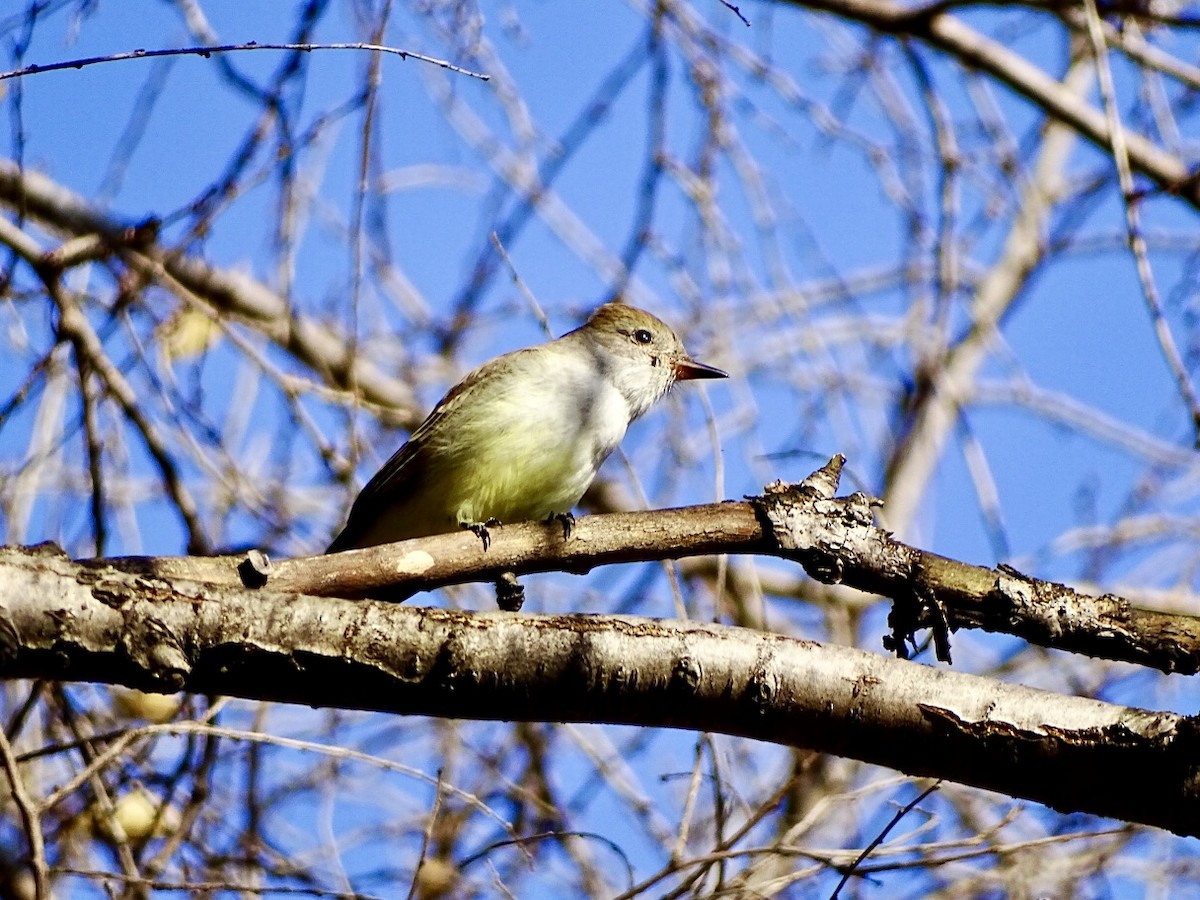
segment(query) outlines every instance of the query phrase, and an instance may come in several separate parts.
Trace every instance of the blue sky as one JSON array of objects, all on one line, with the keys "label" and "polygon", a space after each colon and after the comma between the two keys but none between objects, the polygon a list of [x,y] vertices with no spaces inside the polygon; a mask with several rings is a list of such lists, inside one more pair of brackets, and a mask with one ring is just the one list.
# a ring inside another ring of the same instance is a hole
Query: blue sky
[{"label": "blue sky", "polygon": [[[715,3],[701,8],[714,30],[732,41],[747,41],[793,80],[803,100],[790,106],[725,60],[739,93],[729,101],[746,153],[753,153],[767,191],[777,202],[784,263],[800,286],[896,263],[906,252],[902,218],[885,202],[884,189],[856,143],[825,135],[802,111],[819,106],[845,108],[850,129],[902,150],[866,96],[844,101],[849,81],[832,68],[832,36],[846,33],[824,19],[762,5],[746,9],[756,27],[748,31]],[[27,163],[92,198],[112,165],[122,132],[149,81],[160,82],[161,93],[131,157],[120,159],[126,178],[107,206],[134,221],[148,215],[172,216],[193,201],[244,137],[257,109],[222,83],[215,62],[191,56],[168,61],[131,61],[35,76],[21,83]],[[1155,342],[1129,257],[1117,248],[1121,228],[1120,209],[1108,200],[1091,212],[1084,232],[1114,236],[1106,251],[1064,254],[1045,269],[1005,324],[1002,347],[984,370],[998,382],[1020,381],[1059,393],[1169,443],[1187,446],[1187,423]],[[484,99],[492,87],[463,77],[422,70],[422,63],[384,58],[378,145],[383,171],[406,187],[389,194],[385,205],[392,259],[436,319],[461,289],[467,269],[513,202],[431,102],[427,81],[440,77],[502,139],[514,140],[498,106]],[[1014,553],[1034,554],[1071,522],[1071,499],[1082,478],[1095,485],[1099,509],[1112,514],[1140,463],[1047,425],[1023,408],[982,403],[968,417],[984,447],[1004,502]],[[542,161],[619,59],[646,41],[640,15],[621,7],[573,9],[545,3],[522,10],[520,39],[488,22],[489,32],[536,127],[535,148]],[[650,66],[642,64],[553,185],[583,225],[615,257],[628,242],[643,168]],[[801,408],[824,408],[820,397],[794,395],[795,372],[756,369],[756,333],[741,334],[727,314],[696,332],[704,350],[749,383],[732,391],[725,386],[708,386],[719,413],[755,397],[761,411],[752,439],[769,454],[829,453],[861,442],[865,454],[887,424],[860,405],[850,434],[819,418],[810,426],[773,414],[799,400]],[[294,304],[344,323],[352,260],[344,232],[327,226],[321,206],[337,217],[348,214],[356,178],[360,115],[350,114],[328,125],[325,140],[303,153],[298,162],[315,177],[319,201],[295,257]],[[128,3],[85,17],[73,28],[67,15],[40,29],[24,60],[31,63],[190,42],[172,11],[162,3]],[[579,315],[605,298],[610,285],[536,218],[507,249],[558,333],[576,325]],[[275,284],[271,229],[262,228],[279,213],[269,179],[237,200],[198,248],[214,264],[244,269]],[[933,549],[989,563],[959,454],[951,449],[928,500],[922,540]],[[348,99],[367,58],[355,53],[318,53],[304,60],[312,69],[291,107],[297,133]],[[532,315],[509,313],[518,304],[507,278],[496,279],[481,306],[486,327],[468,336],[458,366],[467,367],[503,350],[541,339]],[[739,290],[721,290],[717,272],[686,269],[701,258],[693,208],[673,185],[659,191],[656,226],[675,243],[686,270],[706,303],[733,308]],[[731,241],[740,242],[748,268],[742,282],[767,287],[765,249],[757,241],[747,199],[724,157],[717,202]],[[665,128],[672,151],[683,159],[695,155],[704,113],[688,98],[687,70],[672,56]],[[273,15],[265,4],[206,9],[221,41],[286,41],[288,18]],[[670,270],[645,256],[634,274],[658,313],[688,324],[697,314],[677,291]],[[399,14],[389,39],[395,45],[448,56],[424,23]],[[863,298],[862,305],[813,311],[818,319],[854,313],[897,315],[906,301],[894,291]],[[733,496],[759,488],[754,460],[726,446],[727,486]],[[282,54],[260,50],[224,59],[251,78],[263,79],[282,62]],[[1177,231],[1189,218],[1174,200],[1155,200],[1151,224]],[[969,261],[987,265],[1004,230],[985,221],[975,231],[979,255]],[[320,24],[317,39],[345,40],[359,35],[336,9]],[[929,67],[951,104],[963,99],[954,70],[930,58]],[[383,301],[362,307],[366,337],[396,321]],[[1018,127],[1032,120],[1028,104],[996,90],[996,101]],[[1180,254],[1154,257],[1165,295],[1179,274]],[[1075,172],[1096,172],[1099,156],[1085,147],[1075,150]],[[900,380],[909,361],[895,357],[877,369],[880,378]],[[978,194],[964,190],[961,218],[977,217]],[[852,369],[865,357],[849,347],[834,352]],[[878,490],[869,457],[850,461]],[[20,436],[8,431],[5,456],[20,453]],[[1033,49],[1047,43],[1036,31],[1017,42]],[[435,182],[411,182],[434,167]],[[662,414],[640,429],[663,427]],[[795,477],[807,462],[777,475]],[[446,386],[435,381],[426,402]],[[932,216],[937,206],[915,197]]]},{"label": "blue sky", "polygon": [[[779,4],[743,2],[749,30],[718,2],[702,2],[692,12],[710,30],[711,44],[666,56],[662,126],[673,169],[655,196],[655,246],[641,254],[632,274],[636,299],[687,333],[694,354],[732,372],[730,382],[685,386],[639,424],[604,472],[629,490],[633,471],[654,506],[757,494],[768,479],[798,479],[839,450],[869,492],[883,488],[883,461],[927,322],[912,310],[937,300],[932,283],[853,290],[866,277],[933,257],[911,234],[937,235],[943,213],[928,118],[913,71],[919,61],[943,98],[963,155],[952,225],[967,275],[985,273],[1000,253],[1020,185],[1029,175],[1039,120],[1030,104],[917,46],[914,59],[844,23]],[[648,44],[648,26],[636,4],[533,2],[490,9],[481,28],[506,76],[486,83],[390,56],[382,60],[376,140],[380,193],[372,196],[384,253],[412,290],[365,272],[356,316],[351,313],[355,258],[347,224],[354,207],[363,116],[359,108],[338,112],[360,89],[366,54],[322,51],[303,58],[308,76],[284,97],[295,135],[321,125],[320,136],[293,157],[310,197],[300,205],[294,253],[277,247],[280,190],[271,140],[249,167],[263,173],[188,249],[218,266],[245,271],[287,294],[295,310],[359,337],[389,372],[415,364],[422,401],[429,406],[459,375],[495,354],[541,340],[537,319],[503,269],[481,295],[478,321],[447,361],[429,353],[491,232],[507,221],[517,201],[466,134],[476,127],[513,154],[529,149],[543,171],[555,167],[561,141],[620,64]],[[1066,171],[1077,197],[1056,212],[1043,238],[1067,243],[1027,287],[989,346],[980,389],[943,454],[908,537],[926,549],[980,564],[1014,561],[1037,576],[1195,590],[1193,430],[1159,349],[1124,238],[1124,221],[1106,158],[1080,142]],[[1,83],[10,157],[20,121],[24,163],[130,221],[164,216],[168,241],[181,237],[190,205],[218,176],[259,115],[259,106],[223,79],[222,64],[263,86],[286,57],[260,50],[224,57],[120,62],[24,78],[18,119],[11,81]],[[555,206],[516,231],[506,250],[560,334],[611,293],[612,282],[586,254],[620,258],[636,230],[656,73],[650,60],[639,58],[553,183]],[[228,448],[238,465],[257,474],[274,502],[295,485],[315,495],[293,532],[278,538],[284,553],[318,552],[339,524],[353,488],[335,483],[274,389],[247,390],[253,368],[227,343],[170,370],[182,385],[194,385],[208,426],[241,436]],[[75,20],[70,7],[45,16],[21,62],[26,64],[194,43],[168,3],[129,0],[96,6]],[[1189,365],[1195,353],[1195,212],[1173,198],[1153,198],[1142,205],[1156,283]],[[538,581],[531,608],[558,610],[646,597],[633,611],[668,617],[674,602],[658,570],[628,568]],[[0,401],[6,400],[51,341],[48,314],[38,305],[1,308]],[[87,553],[87,488],[48,484],[19,540],[56,539]],[[305,407],[337,453],[349,453],[352,431],[369,439],[355,481],[360,486],[405,436],[315,400]],[[204,7],[221,42],[289,40],[294,6],[224,2]],[[1058,75],[1064,49],[1052,24],[1025,27],[1023,12],[967,11],[963,17]],[[1096,563],[1090,550],[1062,550],[1056,542],[1078,524],[1114,525],[1134,514],[1162,519],[1168,531]],[[133,529],[116,529],[110,552],[181,553],[184,531],[165,503],[141,502]],[[706,110],[697,98],[706,62],[721,74],[727,143],[711,153],[712,219],[704,221],[690,180],[705,163]],[[478,68],[489,61],[460,56],[470,32],[440,31],[401,5],[385,42]],[[1197,711],[1181,681],[1136,673],[1108,685],[1110,699]],[[998,494],[1009,549],[1004,561],[988,533],[967,465],[972,441],[985,459]],[[0,479],[25,467],[37,420],[32,404],[0,427]],[[1000,170],[974,104],[987,95],[1017,151],[1016,172]],[[963,634],[959,664],[983,669],[1021,650],[1013,640]],[[255,541],[264,517],[237,507],[210,516],[221,541]],[[317,41],[364,39],[341,5],[334,5],[315,31]],[[74,399],[66,399],[60,439],[77,470],[82,458]],[[967,328],[972,293],[965,287],[946,299],[951,334]],[[1076,423],[1081,410],[1091,423],[1133,435],[1153,452],[1137,453]],[[119,149],[150,89],[159,92],[132,153]],[[19,31],[0,13],[0,66],[10,68]],[[115,356],[136,373],[142,364],[119,328],[107,338]],[[1118,62],[1118,85],[1129,108],[1144,85]],[[773,613],[802,631],[817,615],[781,604]],[[1078,674],[1070,662],[1035,675],[1056,687]],[[877,650],[882,608],[862,628],[863,641]],[[457,128],[439,105],[439,91],[462,104]],[[685,436],[686,461],[664,453],[665,437]],[[148,407],[169,419],[148,376],[142,381]],[[135,440],[130,469],[155,485]],[[99,299],[112,293],[106,272],[89,272]],[[115,195],[98,195],[107,173],[124,173]],[[307,374],[284,354],[264,350],[286,370]],[[683,760],[692,744],[659,736]],[[199,487],[208,476],[193,460],[186,473]],[[467,591],[466,603],[487,605],[487,591]],[[169,314],[167,298],[150,299],[153,314]],[[1085,185],[1104,176],[1110,182],[1093,196]],[[156,334],[144,321],[134,330],[150,342]],[[708,435],[710,409],[720,451]]]},{"label": "blue sky", "polygon": [[[898,135],[867,91],[837,69],[838,49],[859,32],[802,12],[756,5],[745,10],[756,27],[747,30],[716,3],[698,8],[718,36],[758,52],[792,83],[789,94],[766,89],[726,55],[721,58],[732,88],[726,105],[740,151],[753,160],[778,220],[770,242],[759,238],[750,202],[726,154],[717,156],[716,207],[733,257],[707,250],[690,199],[670,181],[657,194],[655,226],[681,265],[646,252],[633,273],[644,303],[693,334],[693,349],[733,372],[739,383],[705,386],[718,418],[758,409],[749,431],[735,429],[723,440],[726,490],[731,497],[759,490],[763,474],[798,477],[821,455],[844,449],[870,490],[880,489],[878,459],[895,401],[886,394],[828,387],[830,377],[869,373],[885,392],[903,390],[912,359],[839,339],[826,355],[762,364],[762,329],[740,326],[735,311],[746,290],[773,291],[772,252],[799,290],[900,263],[911,253],[905,222],[867,158],[863,141],[894,150],[893,166],[920,149],[927,135]],[[1014,558],[1032,559],[1073,522],[1081,483],[1087,485],[1102,521],[1123,504],[1145,461],[1048,421],[1002,395],[1017,385],[1076,403],[1178,449],[1190,445],[1189,424],[1154,337],[1129,254],[1121,252],[1121,209],[1109,196],[1091,205],[1073,236],[1105,240],[1102,251],[1063,252],[1040,273],[1009,316],[984,372],[1000,397],[973,405],[965,420],[981,445],[999,490]],[[21,83],[25,162],[90,198],[118,159],[125,177],[106,207],[134,222],[152,214],[178,221],[248,133],[257,108],[223,82],[215,60],[120,61],[28,78]],[[400,185],[382,201],[388,254],[416,291],[415,301],[435,322],[446,314],[490,232],[507,217],[514,200],[431,99],[431,83],[441,83],[501,140],[519,150],[523,141],[485,83],[391,57],[383,59],[377,146],[385,182]],[[617,64],[648,39],[641,16],[629,9],[536,4],[520,12],[521,32],[489,22],[484,27],[521,98],[520,114],[535,124],[533,147],[543,167],[554,159],[556,143]],[[563,169],[553,188],[596,246],[616,259],[630,240],[644,165],[652,66],[641,64]],[[290,298],[297,308],[348,327],[353,258],[344,229],[356,182],[361,113],[327,119],[321,139],[296,157],[317,196],[299,233]],[[38,29],[23,62],[37,62],[191,43],[171,9],[160,3],[128,3],[73,21],[62,13]],[[612,290],[607,280],[541,218],[533,217],[507,248],[519,273],[561,334]],[[214,264],[244,270],[277,286],[280,256],[274,248],[279,193],[269,177],[238,198],[194,248]],[[958,446],[945,452],[915,535],[930,549],[984,563],[995,562]],[[542,339],[539,327],[506,276],[493,279],[481,305],[481,326],[469,333],[454,363],[458,373],[496,353]],[[365,54],[312,53],[302,95],[287,95],[297,134],[355,95]],[[680,161],[695,161],[705,121],[685,62],[671,54],[664,127],[668,145]],[[819,303],[793,324],[822,340],[848,316],[900,323],[913,296],[886,289],[845,303]],[[255,3],[206,10],[221,41],[284,41],[290,19]],[[979,270],[995,258],[1006,222],[985,217],[972,171],[961,189],[958,214],[975,250],[963,263]],[[924,60],[960,126],[965,151],[983,159],[958,71],[929,55]],[[368,342],[403,324],[404,312],[367,278],[358,324]],[[389,42],[437,56],[453,55],[424,22],[398,13]],[[1184,235],[1191,214],[1176,201],[1160,198],[1143,207],[1152,234]],[[1166,298],[1187,290],[1186,252],[1160,251],[1151,256]],[[151,81],[161,90],[132,155],[120,155],[121,136]],[[993,86],[989,89],[1018,141],[1029,142],[1030,105]],[[261,82],[284,60],[280,53],[261,51],[225,57],[222,62]],[[935,177],[902,185],[923,215],[937,216]],[[698,475],[665,503],[712,499],[711,472]],[[1104,170],[1100,155],[1081,144],[1072,154],[1072,174],[1087,178]],[[320,23],[317,40],[359,38],[338,9]],[[630,458],[669,418],[660,409],[631,433]],[[20,459],[26,438],[11,427],[0,433],[0,458]],[[1053,57],[1053,41],[1036,29],[1013,41],[1017,46]],[[403,436],[386,437],[363,462],[363,480]],[[921,108],[901,72],[894,76],[913,123],[921,123]],[[157,531],[142,552],[178,552],[170,530]],[[430,377],[423,399],[432,404],[455,373]],[[965,294],[951,302],[952,329],[963,328]],[[847,132],[831,133],[826,124],[829,110],[842,112]],[[711,264],[723,255],[736,263],[733,283]],[[4,380],[16,384],[27,361],[13,358]],[[699,407],[686,388],[678,401],[695,417]],[[335,521],[314,523],[313,549]],[[882,48],[881,63],[899,64],[895,48]],[[270,163],[261,151],[252,168]]]}]

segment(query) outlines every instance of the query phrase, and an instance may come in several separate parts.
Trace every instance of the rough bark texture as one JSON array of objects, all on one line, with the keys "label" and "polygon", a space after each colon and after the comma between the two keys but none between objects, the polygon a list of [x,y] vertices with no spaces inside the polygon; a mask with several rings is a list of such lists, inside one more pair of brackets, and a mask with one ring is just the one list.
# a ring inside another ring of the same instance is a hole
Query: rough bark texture
[{"label": "rough bark texture", "polygon": [[912,547],[872,524],[873,500],[861,494],[835,498],[842,461],[840,456],[799,485],[772,484],[762,498],[673,509],[578,518],[568,539],[558,523],[527,523],[493,528],[487,551],[473,533],[448,534],[328,556],[285,560],[272,564],[256,552],[240,557],[118,558],[83,562],[99,571],[123,571],[173,583],[180,579],[235,587],[248,586],[323,596],[368,596],[402,601],[416,592],[464,582],[492,580],[507,572],[522,574],[550,571],[585,572],[598,565],[727,553],[771,555],[799,561],[813,578],[891,597],[896,603],[888,646],[900,653],[917,628],[932,627],[942,659],[949,659],[949,632],[966,627],[1011,634],[1041,645],[1188,675],[1200,671],[1200,618],[1142,610],[1120,596],[1088,596],[1059,584],[1031,579],[1012,569],[970,565]]},{"label": "rough bark texture", "polygon": [[1085,811],[1200,835],[1200,743],[1191,719],[1049,693],[835,647],[742,629],[622,617],[529,615],[448,611],[157,579],[79,565],[58,554],[5,551],[0,557],[0,676],[104,681],[158,690],[184,690],[296,703],[466,718],[623,723],[715,731],[841,754],[916,774],[943,777],[1042,802],[1062,810]]}]

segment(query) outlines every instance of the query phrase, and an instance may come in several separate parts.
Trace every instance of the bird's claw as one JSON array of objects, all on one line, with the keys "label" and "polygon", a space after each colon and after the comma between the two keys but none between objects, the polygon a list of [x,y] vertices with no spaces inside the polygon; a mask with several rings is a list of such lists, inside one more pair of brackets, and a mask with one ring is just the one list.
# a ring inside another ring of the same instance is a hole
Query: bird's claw
[{"label": "bird's claw", "polygon": [[489,528],[501,524],[499,520],[495,518],[490,518],[486,522],[480,523],[461,523],[460,527],[475,534],[481,541],[485,552],[489,549],[491,541]]},{"label": "bird's claw", "polygon": [[552,522],[556,521],[560,523],[562,527],[564,541],[569,539],[572,533],[576,519],[571,511],[560,513],[553,513],[548,517],[547,522]]}]

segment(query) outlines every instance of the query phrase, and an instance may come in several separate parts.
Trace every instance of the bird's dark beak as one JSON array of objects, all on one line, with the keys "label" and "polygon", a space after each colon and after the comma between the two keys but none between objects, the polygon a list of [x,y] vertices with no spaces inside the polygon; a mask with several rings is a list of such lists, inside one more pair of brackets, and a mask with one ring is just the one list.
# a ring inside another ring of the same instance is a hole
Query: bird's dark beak
[{"label": "bird's dark beak", "polygon": [[673,368],[676,380],[727,378],[729,374],[717,368],[693,360],[689,358],[675,361]]}]

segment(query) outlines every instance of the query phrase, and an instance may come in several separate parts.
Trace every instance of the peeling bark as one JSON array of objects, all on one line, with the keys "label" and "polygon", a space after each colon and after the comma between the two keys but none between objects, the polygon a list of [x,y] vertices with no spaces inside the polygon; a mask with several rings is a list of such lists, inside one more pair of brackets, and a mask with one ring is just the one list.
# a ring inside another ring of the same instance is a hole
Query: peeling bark
[{"label": "peeling bark", "polygon": [[872,523],[872,510],[879,502],[860,493],[834,498],[843,459],[838,456],[799,485],[771,484],[762,498],[673,509],[581,517],[566,538],[559,523],[524,523],[492,528],[487,551],[471,533],[453,533],[325,556],[268,561],[260,552],[228,557],[127,557],[79,561],[98,573],[126,573],[173,585],[182,580],[235,588],[252,587],[322,596],[363,597],[402,601],[417,592],[465,582],[492,581],[509,572],[519,575],[551,571],[584,573],[599,565],[733,553],[770,555],[799,562],[811,576],[824,583],[841,584],[894,599],[891,634],[883,643],[902,657],[917,628],[932,628],[941,658],[949,662],[951,632],[965,627],[1015,635],[1036,644],[1098,657],[1135,663],[1170,673],[1193,674],[1200,670],[1200,618],[1141,609],[1120,596],[1088,596],[1064,585],[1034,579],[1005,566],[990,568],[960,562],[904,544]]},{"label": "peeling bark", "polygon": [[0,552],[0,676],[84,680],[325,706],[451,717],[528,721],[619,723],[713,731],[844,755],[918,775],[942,777],[1042,802],[1064,811],[1084,811],[1200,835],[1200,746],[1192,719],[1050,693],[836,647],[738,628],[615,616],[558,616],[450,611],[161,579],[79,564],[52,552],[24,553]]}]

